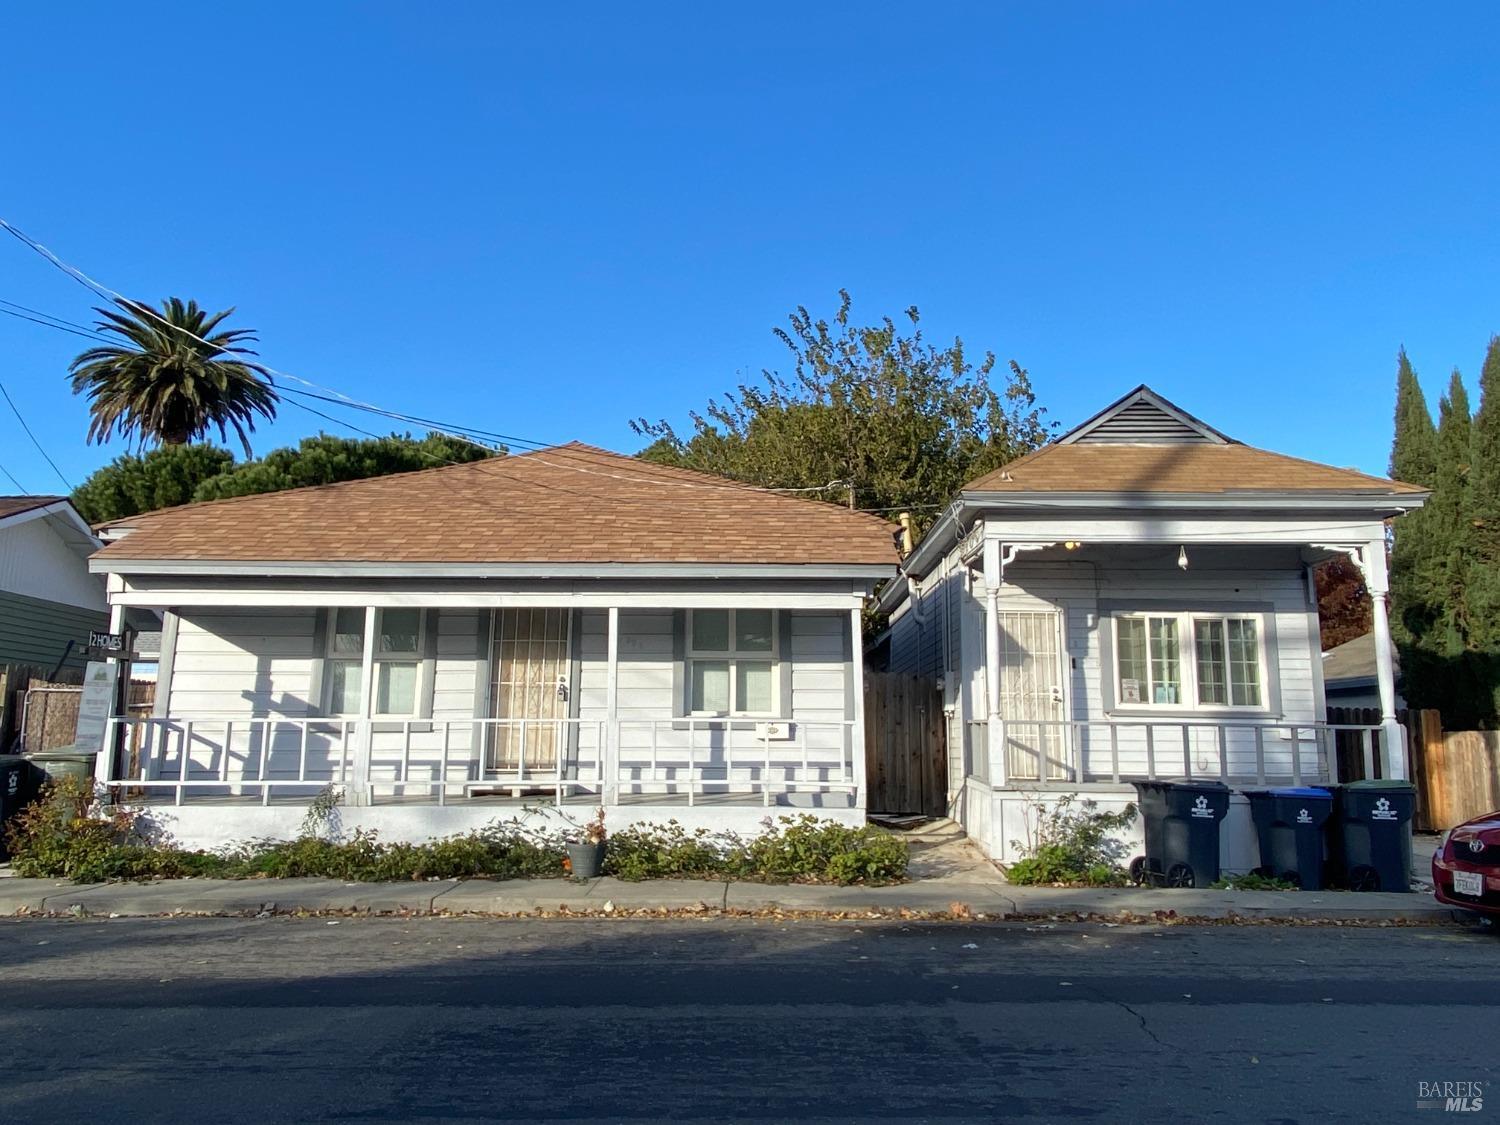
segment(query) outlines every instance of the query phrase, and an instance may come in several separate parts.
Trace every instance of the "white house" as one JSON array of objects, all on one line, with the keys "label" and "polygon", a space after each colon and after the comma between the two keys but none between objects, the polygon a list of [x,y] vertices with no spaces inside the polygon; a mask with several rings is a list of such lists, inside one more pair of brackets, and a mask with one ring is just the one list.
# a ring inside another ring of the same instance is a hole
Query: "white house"
[{"label": "white house", "polygon": [[142,606],[164,614],[155,717],[117,721],[130,735],[97,775],[123,800],[145,803],[181,841],[193,844],[294,835],[311,799],[331,784],[344,794],[343,823],[410,840],[472,828],[526,804],[551,803],[584,815],[602,803],[613,826],[644,818],[752,830],[768,813],[804,809],[853,824],[864,818],[861,609],[878,584],[896,574],[891,526],[868,515],[573,444],[466,465],[187,506],[120,522],[90,565],[108,578],[111,612]]},{"label": "white house", "polygon": [[[1386,776],[1407,777],[1402,731],[1396,722],[1387,600],[1385,522],[1425,501],[1421,488],[1256,449],[1233,440],[1142,386],[1046,446],[968,485],[903,562],[903,579],[884,589],[879,605],[891,615],[890,669],[942,678],[949,724],[949,795],[952,812],[992,857],[1011,859],[1037,805],[1069,791],[1117,808],[1133,798],[1132,778],[1209,777],[1240,787],[1335,780],[1334,730],[1327,724],[1312,566],[1345,553],[1362,569],[1374,603],[1376,662],[1383,722],[1342,736],[1362,740],[1365,756],[1384,755]],[[1225,827],[1225,862],[1232,871],[1254,863],[1242,798]]]},{"label": "white house", "polygon": [[89,573],[88,558],[100,545],[87,524],[64,496],[0,496],[0,664],[12,663],[50,670],[67,656],[67,666],[82,668],[81,650],[87,645],[90,630],[103,629],[108,622],[104,579]]}]

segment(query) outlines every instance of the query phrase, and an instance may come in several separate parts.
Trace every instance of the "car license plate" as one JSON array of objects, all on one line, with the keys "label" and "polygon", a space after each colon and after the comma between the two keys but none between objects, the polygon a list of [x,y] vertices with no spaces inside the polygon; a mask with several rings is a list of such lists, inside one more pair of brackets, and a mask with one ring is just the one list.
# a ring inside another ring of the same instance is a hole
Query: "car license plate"
[{"label": "car license plate", "polygon": [[1455,893],[1475,897],[1482,897],[1485,890],[1485,879],[1484,874],[1459,871],[1453,872],[1454,889]]}]

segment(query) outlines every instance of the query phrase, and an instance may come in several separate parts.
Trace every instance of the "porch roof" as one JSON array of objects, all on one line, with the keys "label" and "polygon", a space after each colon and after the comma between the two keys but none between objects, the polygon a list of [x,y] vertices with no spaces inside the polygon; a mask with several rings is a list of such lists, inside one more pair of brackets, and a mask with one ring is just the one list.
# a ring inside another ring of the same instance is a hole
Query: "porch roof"
[{"label": "porch roof", "polygon": [[717,564],[785,566],[795,564],[895,569],[894,527],[883,520],[831,504],[763,490],[706,474],[664,466],[574,442],[534,452],[389,476],[181,506],[121,521],[104,532],[111,541],[93,557],[93,570],[126,573],[142,562],[267,564],[284,572],[292,564],[404,564],[417,567],[446,564]]}]

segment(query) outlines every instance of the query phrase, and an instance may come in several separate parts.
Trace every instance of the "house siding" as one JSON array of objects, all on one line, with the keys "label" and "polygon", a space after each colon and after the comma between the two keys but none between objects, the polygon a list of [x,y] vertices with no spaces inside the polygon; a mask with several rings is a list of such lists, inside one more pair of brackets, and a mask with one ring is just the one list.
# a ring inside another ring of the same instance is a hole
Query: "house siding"
[{"label": "house siding", "polygon": [[[0,590],[0,663],[17,663],[50,670],[62,657],[71,639],[79,649],[87,644],[89,631],[106,629],[109,616],[103,612]],[[66,666],[81,668],[84,662],[80,655],[72,654]]]},{"label": "house siding", "polygon": [[107,613],[105,581],[102,576],[90,574],[81,550],[70,546],[50,524],[57,516],[43,516],[0,529],[0,591],[98,613]]}]

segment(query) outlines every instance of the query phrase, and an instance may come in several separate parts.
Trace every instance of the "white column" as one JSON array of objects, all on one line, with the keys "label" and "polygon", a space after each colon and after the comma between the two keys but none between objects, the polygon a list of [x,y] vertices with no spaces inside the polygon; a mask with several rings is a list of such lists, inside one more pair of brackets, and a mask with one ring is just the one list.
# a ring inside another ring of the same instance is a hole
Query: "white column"
[{"label": "white column", "polygon": [[1007,784],[1003,719],[1000,706],[1001,660],[1001,645],[999,612],[999,596],[1002,577],[1002,545],[998,540],[988,539],[983,544],[983,557],[986,600],[985,633],[985,676],[987,703],[987,737],[990,766],[990,784],[997,789]]},{"label": "white column", "polygon": [[607,611],[607,681],[606,685],[607,731],[603,749],[604,781],[602,799],[606,805],[618,804],[619,749],[618,694],[619,625],[619,608],[611,605]]},{"label": "white column", "polygon": [[1389,583],[1384,540],[1373,540],[1362,549],[1366,584],[1371,597],[1377,680],[1386,757],[1385,776],[1391,779],[1408,779],[1405,732],[1396,719],[1396,707],[1393,646],[1390,632],[1388,612]]},{"label": "white column", "polygon": [[850,625],[852,637],[851,662],[849,673],[852,685],[852,725],[850,741],[852,756],[852,777],[855,787],[853,797],[856,808],[864,810],[868,807],[865,728],[863,639],[862,610],[857,608],[850,613]]},{"label": "white column", "polygon": [[360,682],[360,709],[355,740],[353,767],[346,802],[354,807],[371,804],[370,777],[373,737],[373,724],[372,717],[375,713],[375,662],[376,634],[378,610],[373,606],[365,608],[361,675]]}]

